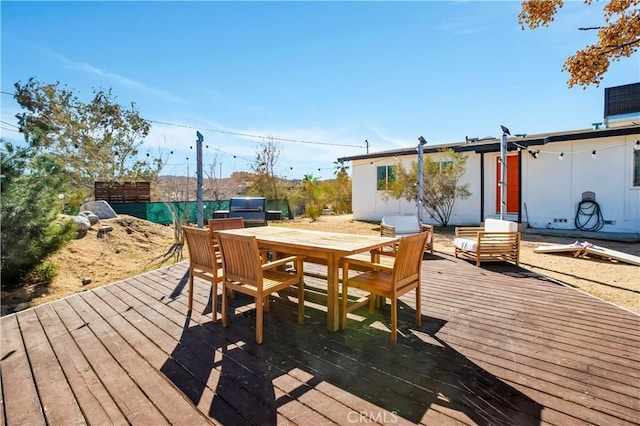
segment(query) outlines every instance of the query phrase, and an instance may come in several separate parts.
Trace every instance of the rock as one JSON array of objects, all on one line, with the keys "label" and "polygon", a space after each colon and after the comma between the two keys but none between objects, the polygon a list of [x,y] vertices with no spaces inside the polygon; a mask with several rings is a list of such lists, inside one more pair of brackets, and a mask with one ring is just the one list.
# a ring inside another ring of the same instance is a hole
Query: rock
[{"label": "rock", "polygon": [[76,230],[81,231],[85,231],[91,228],[91,224],[88,218],[87,218],[83,216],[73,216],[72,219],[76,226]]},{"label": "rock", "polygon": [[117,214],[107,202],[103,200],[97,200],[99,201],[88,202],[83,204],[80,208],[81,211],[90,211],[98,216],[99,219],[105,219],[116,218]]},{"label": "rock", "polygon": [[97,215],[90,211],[82,211],[78,213],[78,216],[86,217],[89,221],[91,225],[95,225],[99,222],[99,218]]},{"label": "rock", "polygon": [[98,231],[97,236],[98,238],[102,238],[104,235],[113,230],[113,227],[107,225],[103,225]]},{"label": "rock", "polygon": [[87,231],[91,228],[91,224],[87,218],[83,216],[74,216],[70,219],[75,223],[76,230],[77,232],[76,239],[80,239],[84,237],[87,233]]},{"label": "rock", "polygon": [[89,277],[84,277],[82,280],[82,284],[83,286],[86,285],[90,284],[92,281],[93,280]]}]

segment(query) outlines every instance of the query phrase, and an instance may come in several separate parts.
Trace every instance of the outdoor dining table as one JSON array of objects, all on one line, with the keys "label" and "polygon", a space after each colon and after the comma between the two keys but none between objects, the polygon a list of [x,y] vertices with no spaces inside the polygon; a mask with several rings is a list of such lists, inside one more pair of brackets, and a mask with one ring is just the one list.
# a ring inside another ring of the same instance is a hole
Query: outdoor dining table
[{"label": "outdoor dining table", "polygon": [[374,250],[397,242],[398,238],[390,237],[307,230],[283,227],[269,226],[262,226],[220,231],[224,233],[255,236],[261,250],[270,250],[275,254],[305,255],[305,262],[327,264],[327,330],[336,331],[339,327],[339,279],[340,259],[350,255]]}]

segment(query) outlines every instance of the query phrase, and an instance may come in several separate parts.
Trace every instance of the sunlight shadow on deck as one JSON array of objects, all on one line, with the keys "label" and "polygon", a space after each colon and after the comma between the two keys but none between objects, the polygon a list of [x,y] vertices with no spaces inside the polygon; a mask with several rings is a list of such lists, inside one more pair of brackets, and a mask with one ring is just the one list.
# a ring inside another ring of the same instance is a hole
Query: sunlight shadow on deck
[{"label": "sunlight shadow on deck", "polygon": [[177,282],[176,286],[169,296],[172,300],[173,300],[179,297],[184,290],[184,289],[187,285],[189,281],[189,271],[187,268],[187,270],[182,277],[179,282]]},{"label": "sunlight shadow on deck", "polygon": [[[226,424],[249,423],[270,425],[278,423],[278,413],[300,410],[300,401],[345,400],[345,405],[336,402],[331,420],[340,424],[349,424],[349,419],[364,413],[368,421],[396,416],[418,423],[433,409],[454,419],[471,421],[477,424],[509,424],[530,425],[539,424],[541,406],[528,397],[472,362],[437,335],[446,322],[440,319],[424,316],[422,326],[415,330],[413,308],[405,305],[400,309],[399,322],[402,334],[397,345],[389,343],[388,332],[370,327],[373,322],[388,323],[388,305],[372,314],[363,309],[358,313],[367,318],[363,321],[350,321],[345,332],[330,332],[325,329],[323,312],[307,309],[307,323],[300,325],[296,323],[296,304],[276,297],[271,301],[271,310],[265,317],[265,339],[262,345],[255,344],[255,320],[250,310],[230,316],[228,329],[209,322],[198,324],[187,318],[181,339],[161,371],[197,405],[208,406],[209,417]],[[230,302],[240,308],[248,299],[241,297]],[[303,423],[314,420],[302,418]]]}]

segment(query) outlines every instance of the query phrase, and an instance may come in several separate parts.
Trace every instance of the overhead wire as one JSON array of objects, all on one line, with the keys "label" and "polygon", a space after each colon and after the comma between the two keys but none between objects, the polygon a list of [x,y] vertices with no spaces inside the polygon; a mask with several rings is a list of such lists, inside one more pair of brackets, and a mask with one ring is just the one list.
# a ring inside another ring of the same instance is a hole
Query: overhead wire
[{"label": "overhead wire", "polygon": [[[361,145],[344,144],[296,139],[279,137],[268,135],[261,135],[230,131],[213,128],[205,128],[189,125],[145,118],[142,118],[149,122],[171,126],[218,133],[266,140],[266,139],[283,142],[287,142],[318,145],[346,147],[363,148]],[[3,94],[14,96],[14,94],[6,91],[0,91]],[[6,124],[12,124],[2,121]]]},{"label": "overhead wire", "polygon": [[20,127],[9,122],[2,120],[0,120],[1,123],[15,128],[19,130],[20,130]]},{"label": "overhead wire", "polygon": [[284,138],[272,136],[258,135],[238,132],[228,131],[220,129],[205,128],[186,125],[155,120],[145,119],[149,122],[197,130],[208,131],[224,134],[254,138],[261,139],[266,139],[284,142],[291,142],[309,144],[331,146],[351,147],[362,148],[364,146],[357,145],[312,141],[296,139]]}]

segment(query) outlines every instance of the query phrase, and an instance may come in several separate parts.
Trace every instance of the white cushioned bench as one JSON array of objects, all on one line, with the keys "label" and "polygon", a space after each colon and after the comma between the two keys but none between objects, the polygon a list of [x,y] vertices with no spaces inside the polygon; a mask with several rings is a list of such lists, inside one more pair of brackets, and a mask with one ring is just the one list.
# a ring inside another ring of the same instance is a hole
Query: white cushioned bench
[{"label": "white cushioned bench", "polygon": [[393,236],[398,237],[414,234],[427,231],[429,232],[426,245],[425,250],[433,254],[433,240],[434,226],[420,223],[417,216],[396,215],[382,217],[381,228],[389,229],[393,228]]},{"label": "white cushioned bench", "polygon": [[476,261],[476,266],[480,266],[480,263],[484,261],[509,261],[519,265],[520,233],[518,230],[518,224],[514,222],[497,219],[487,218],[483,227],[456,227],[454,243],[455,249],[455,256],[468,258]]}]

